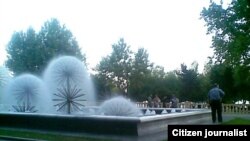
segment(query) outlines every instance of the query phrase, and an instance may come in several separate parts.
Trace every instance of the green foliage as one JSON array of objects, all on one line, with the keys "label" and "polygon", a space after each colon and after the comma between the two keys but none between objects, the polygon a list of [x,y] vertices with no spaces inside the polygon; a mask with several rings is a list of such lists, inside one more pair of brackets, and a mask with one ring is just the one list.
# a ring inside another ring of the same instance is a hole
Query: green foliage
[{"label": "green foliage", "polygon": [[66,28],[64,24],[62,27],[57,19],[52,19],[49,21],[45,22],[45,23],[41,29],[41,30],[38,36],[39,36],[43,50],[45,53],[43,57],[46,58],[47,58],[47,60],[56,56],[60,56],[67,55],[74,56],[81,60],[85,61],[85,57],[82,55],[78,44],[75,38],[72,34],[71,31]]},{"label": "green foliage", "polygon": [[105,78],[105,75],[99,74],[91,74],[91,78],[95,87],[97,94],[97,100],[104,100],[109,98],[110,96],[111,98],[111,88],[113,88],[112,83],[112,82]]},{"label": "green foliage", "polygon": [[226,93],[225,100],[229,102],[240,100],[250,100],[250,96],[249,95],[250,91],[249,87],[250,87],[250,33],[250,0],[233,0],[227,7],[223,6],[223,3],[218,4],[212,1],[211,2],[208,8],[204,8],[201,13],[201,18],[204,19],[208,28],[208,34],[212,34],[212,46],[211,46],[214,50],[214,56],[210,58],[210,69],[210,74],[211,82],[215,82],[219,83],[225,89]]},{"label": "green foliage", "polygon": [[236,90],[234,86],[234,80],[233,75],[232,68],[224,65],[222,64],[217,64],[219,65],[215,65],[211,68],[209,77],[211,81],[211,85],[215,83],[218,83],[225,93],[226,94],[223,99],[224,102],[228,102],[230,103],[237,99],[238,99],[235,90]]},{"label": "green foliage", "polygon": [[199,86],[200,88],[198,93],[200,93],[199,98],[200,100],[198,101],[203,101],[203,102],[207,101],[208,95],[207,95],[210,88],[211,88],[210,84],[210,80],[208,75],[204,74],[199,74],[198,77]]},{"label": "green foliage", "polygon": [[169,98],[173,95],[176,95],[174,96],[178,97],[180,96],[181,86],[181,82],[179,78],[174,71],[170,72],[167,73],[164,82],[165,80],[164,85],[165,83],[166,94]]},{"label": "green foliage", "polygon": [[151,72],[153,77],[160,78],[164,78],[165,76],[165,74],[164,67],[160,66],[156,65],[158,66],[153,67],[152,72]]},{"label": "green foliage", "polygon": [[197,69],[198,71],[198,64],[194,63],[191,69],[187,69],[187,67],[185,64],[181,64],[181,70],[180,70],[176,72],[179,77],[181,82],[181,86],[180,99],[182,101],[204,101],[204,93],[202,93],[201,84],[199,80],[199,75]]},{"label": "green foliage", "polygon": [[165,73],[164,67],[155,65],[149,61],[149,55],[144,48],[139,48],[136,53],[132,54],[132,52],[126,44],[123,39],[119,39],[118,44],[114,44],[112,47],[114,51],[109,55],[103,58],[97,66],[96,68],[97,74],[92,76],[96,87],[99,98],[104,99],[112,93],[122,91],[124,94],[128,89],[127,94],[128,96],[135,101],[142,101],[146,100],[149,95],[153,95],[157,94],[162,100],[167,97],[169,99],[173,94],[183,99],[181,100],[199,101],[206,100],[206,96],[208,88],[208,82],[207,77],[199,75],[198,72],[198,63],[192,63],[192,69],[188,70],[183,68],[182,72],[178,75],[176,75],[175,71]]},{"label": "green foliage", "polygon": [[150,75],[153,64],[151,63],[150,62],[148,58],[149,56],[147,52],[148,51],[143,48],[139,48],[135,54],[133,55],[135,56],[132,64],[132,69],[130,77],[130,84],[129,91],[130,97],[131,97],[138,100],[145,99],[146,99],[147,95],[145,95],[145,83],[148,79]]},{"label": "green foliage", "polygon": [[46,22],[45,22],[41,29],[39,33],[36,33],[32,27],[31,27],[25,32],[22,31],[14,33],[7,47],[8,59],[6,62],[6,66],[12,71],[16,74],[27,72],[32,73],[41,73],[44,69],[48,62],[55,57],[63,55],[70,55],[75,56],[84,61],[85,61],[85,57],[81,53],[80,49],[76,40],[71,33],[65,26],[61,26],[57,19],[52,19]]},{"label": "green foliage", "polygon": [[214,55],[218,62],[224,62],[233,65],[249,64],[250,54],[249,55],[250,47],[249,49],[250,41],[250,34],[249,36],[250,28],[250,2],[247,0],[232,0],[232,3],[228,7],[224,8],[222,4],[216,4],[215,2],[211,2],[208,8],[204,8],[201,13],[202,18],[204,19],[208,28],[208,33],[213,35],[212,43],[212,47],[216,53]]},{"label": "green foliage", "polygon": [[122,93],[126,95],[128,90],[129,84],[129,76],[131,72],[132,67],[131,66],[132,59],[131,57],[132,51],[130,50],[130,46],[129,46],[125,43],[124,39],[121,38],[118,42],[117,44],[113,44],[112,47],[113,51],[110,56],[108,56],[102,59],[100,63],[97,66],[97,70],[102,77],[103,79],[104,77],[106,81],[110,82],[117,88],[122,91]]},{"label": "green foliage", "polygon": [[250,94],[249,96],[250,92],[250,66],[246,66],[242,65],[244,66],[240,66],[235,69],[235,74],[234,72],[233,76],[235,80],[235,86],[237,89],[237,95],[240,97],[237,99],[242,100],[250,100]]},{"label": "green foliage", "polygon": [[39,45],[38,37],[33,28],[29,28],[26,32],[15,32],[12,36],[12,37],[7,47],[8,56],[8,60],[6,62],[6,66],[12,71],[17,74],[21,74],[20,73],[29,71],[30,72],[35,72],[39,70],[40,70],[40,65],[37,63],[42,61],[42,59],[40,55],[41,51],[41,49]]},{"label": "green foliage", "polygon": [[161,66],[156,65],[155,67],[154,65],[151,71],[151,73],[147,86],[148,84],[149,88],[151,88],[149,92],[154,96],[154,95],[158,95],[160,97],[164,97],[162,96],[166,95],[167,88],[166,85],[165,78],[166,74],[163,67]]}]

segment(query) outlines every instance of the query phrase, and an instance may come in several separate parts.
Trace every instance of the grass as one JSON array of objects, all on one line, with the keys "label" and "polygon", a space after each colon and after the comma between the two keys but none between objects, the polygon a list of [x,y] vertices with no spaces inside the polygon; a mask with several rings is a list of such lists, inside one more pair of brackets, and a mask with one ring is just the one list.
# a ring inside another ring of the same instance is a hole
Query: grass
[{"label": "grass", "polygon": [[[28,131],[9,129],[0,129],[0,138],[1,136],[16,137],[30,139],[37,140],[35,139],[39,140],[54,141],[100,141],[100,139],[99,139],[87,137],[74,136],[58,134],[52,134],[44,133],[33,131]],[[105,140],[101,139],[103,141],[112,141],[110,140]]]},{"label": "grass", "polygon": [[249,119],[239,118],[235,118],[231,120],[226,122],[222,123],[222,125],[250,125],[250,120]]}]

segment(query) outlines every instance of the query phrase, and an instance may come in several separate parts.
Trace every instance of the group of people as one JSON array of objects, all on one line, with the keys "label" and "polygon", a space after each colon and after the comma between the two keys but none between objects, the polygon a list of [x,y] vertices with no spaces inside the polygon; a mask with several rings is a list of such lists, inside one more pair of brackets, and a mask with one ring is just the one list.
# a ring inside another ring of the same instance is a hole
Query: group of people
[{"label": "group of people", "polygon": [[[179,99],[175,96],[173,94],[172,98],[169,99],[169,98],[165,96],[162,101],[158,96],[159,95],[154,95],[153,98],[151,94],[148,98],[148,106],[151,107],[157,108],[162,107],[163,107],[167,108],[166,104],[169,103],[170,103],[170,108],[176,108],[178,107]],[[160,104],[162,103],[163,105]]]},{"label": "group of people", "polygon": [[148,106],[151,107],[156,107],[156,108],[160,107],[161,101],[161,99],[157,96],[159,95],[155,95],[153,98],[151,94],[148,98]]},{"label": "group of people", "polygon": [[[224,97],[225,93],[222,89],[220,89],[218,84],[214,84],[212,88],[209,90],[208,94],[208,98],[209,104],[211,108],[211,112],[212,122],[215,123],[216,121],[221,122],[223,121],[222,114],[222,98]],[[170,103],[170,108],[176,108],[178,107],[179,99],[175,96],[173,94],[171,99],[170,99],[165,96],[161,102],[161,100],[156,93],[153,98],[151,94],[148,98],[148,106],[151,107],[158,108],[163,106],[164,107],[168,108],[169,107],[165,106],[166,103]],[[163,103],[163,105],[160,104]]]}]

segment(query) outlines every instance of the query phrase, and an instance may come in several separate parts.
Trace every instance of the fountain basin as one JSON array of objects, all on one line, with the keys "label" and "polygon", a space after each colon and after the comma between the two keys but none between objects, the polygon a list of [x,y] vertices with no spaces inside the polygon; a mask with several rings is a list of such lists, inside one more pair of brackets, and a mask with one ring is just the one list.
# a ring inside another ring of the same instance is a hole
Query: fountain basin
[{"label": "fountain basin", "polygon": [[51,132],[63,132],[81,134],[85,134],[87,133],[99,135],[109,135],[122,136],[135,137],[141,138],[152,135],[156,135],[161,134],[161,136],[158,136],[159,140],[166,139],[167,137],[167,130],[169,124],[193,124],[199,119],[206,118],[210,117],[210,110],[192,109],[185,112],[181,112],[162,114],[150,115],[146,116],[134,117],[112,116],[96,115],[69,115],[47,114],[25,113],[0,113],[0,127],[14,128],[21,129],[27,129]]}]

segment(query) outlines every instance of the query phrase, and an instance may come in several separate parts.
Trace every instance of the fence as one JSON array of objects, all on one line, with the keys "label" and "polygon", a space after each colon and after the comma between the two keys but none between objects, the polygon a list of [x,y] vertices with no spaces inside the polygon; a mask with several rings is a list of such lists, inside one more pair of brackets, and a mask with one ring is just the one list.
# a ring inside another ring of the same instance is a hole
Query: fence
[{"label": "fence", "polygon": [[[227,113],[240,114],[250,114],[250,104],[222,104],[223,113]],[[185,102],[181,102],[178,104],[178,108],[188,108],[192,109],[195,108],[210,108],[209,104],[204,102],[198,103],[187,101]],[[142,108],[146,108],[148,107],[148,103],[146,102],[136,102],[137,107]],[[161,103],[159,107],[157,108],[169,108],[171,107],[171,103]]]},{"label": "fence", "polygon": [[[199,103],[196,103],[188,101],[184,102],[182,102],[178,103],[178,108],[210,108],[207,106],[210,106],[206,103],[201,103],[203,102]],[[148,103],[146,102],[136,102],[137,107],[141,108],[145,108],[148,107]],[[160,102],[159,107],[154,107],[157,108],[169,108],[171,107],[171,103],[161,103]]]},{"label": "fence", "polygon": [[230,113],[245,114],[250,114],[250,104],[223,104],[223,112],[226,113]]}]

